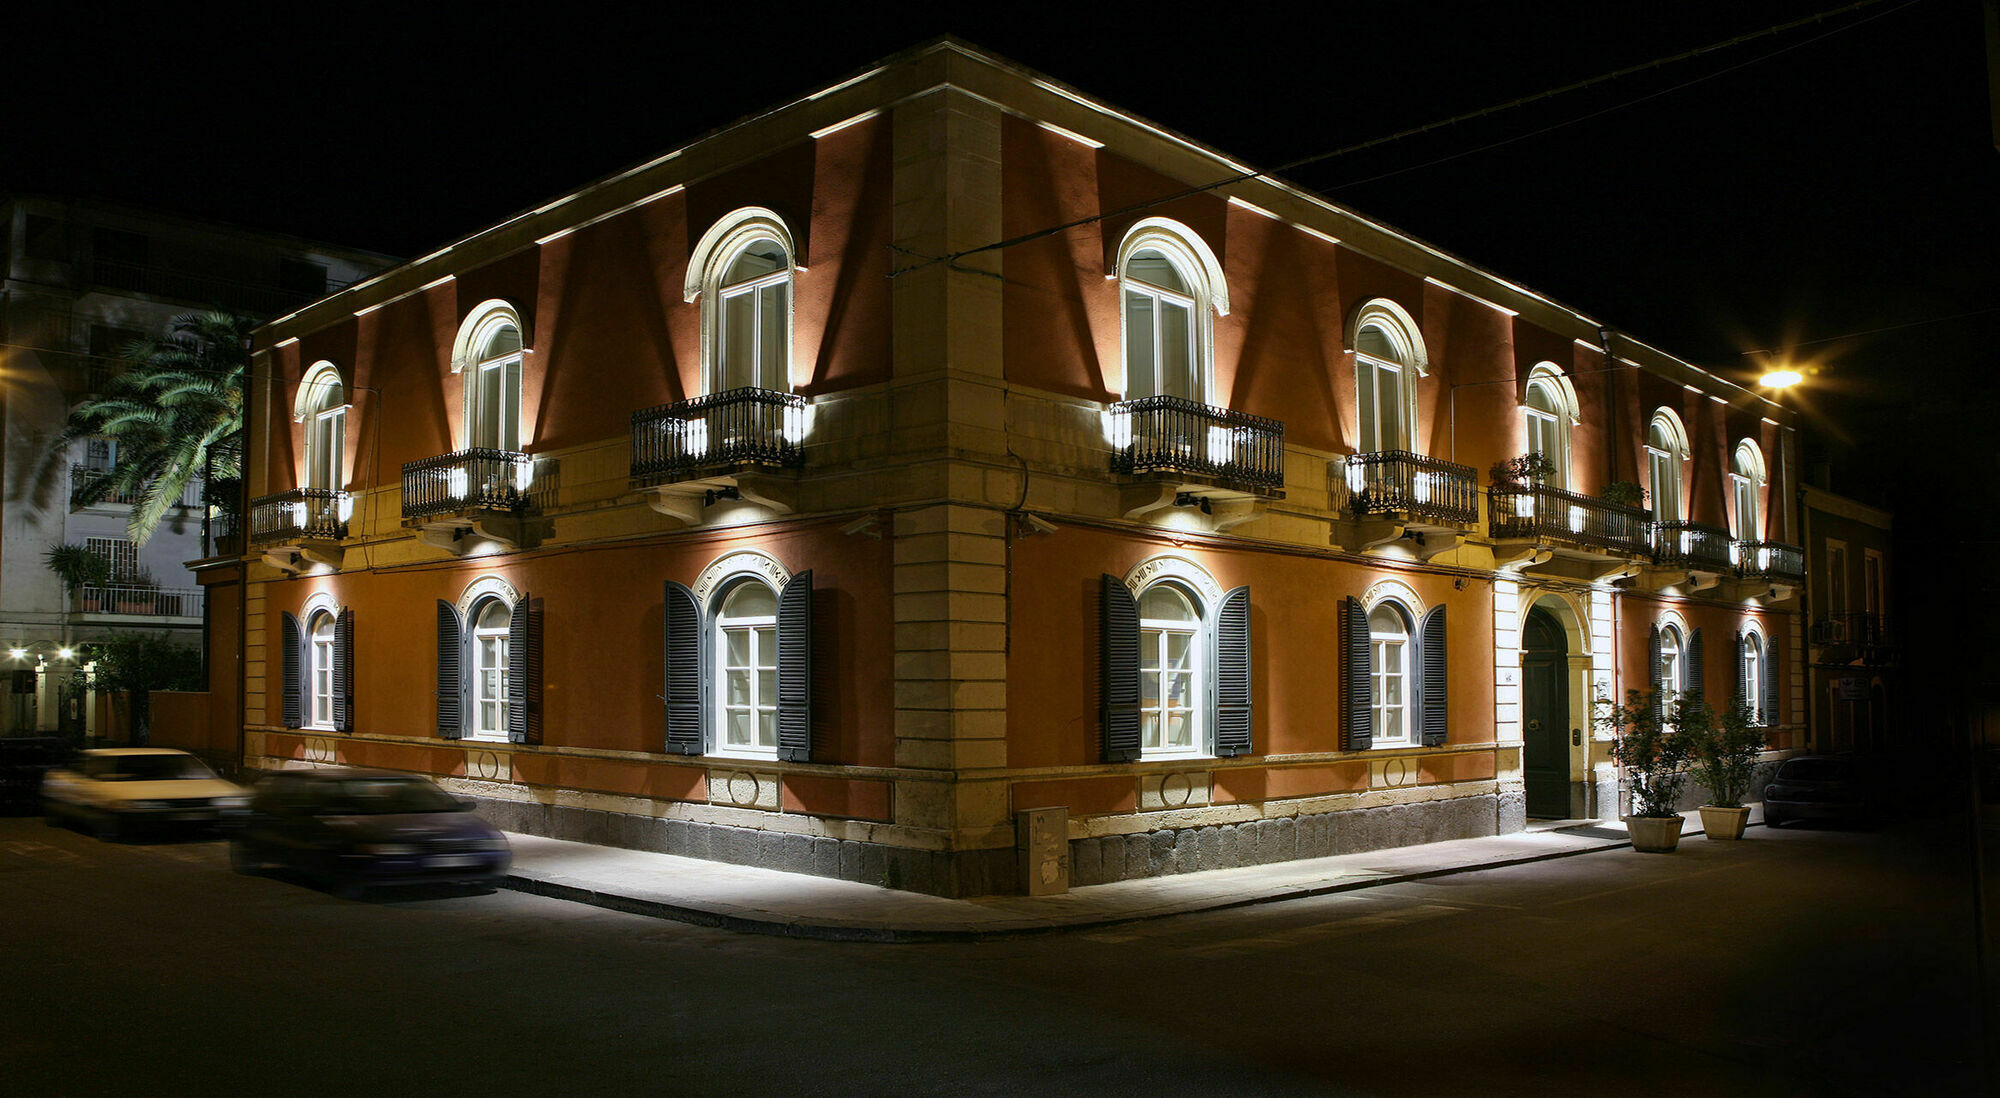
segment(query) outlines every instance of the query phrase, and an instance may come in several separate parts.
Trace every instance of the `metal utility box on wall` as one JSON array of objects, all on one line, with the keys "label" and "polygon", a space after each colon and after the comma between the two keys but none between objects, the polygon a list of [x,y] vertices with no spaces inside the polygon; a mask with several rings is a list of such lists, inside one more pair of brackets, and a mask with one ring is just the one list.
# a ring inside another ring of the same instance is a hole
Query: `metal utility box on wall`
[{"label": "metal utility box on wall", "polygon": [[1019,875],[1023,892],[1030,896],[1064,894],[1069,890],[1070,862],[1066,807],[1025,810],[1017,813],[1017,847],[1019,854]]}]

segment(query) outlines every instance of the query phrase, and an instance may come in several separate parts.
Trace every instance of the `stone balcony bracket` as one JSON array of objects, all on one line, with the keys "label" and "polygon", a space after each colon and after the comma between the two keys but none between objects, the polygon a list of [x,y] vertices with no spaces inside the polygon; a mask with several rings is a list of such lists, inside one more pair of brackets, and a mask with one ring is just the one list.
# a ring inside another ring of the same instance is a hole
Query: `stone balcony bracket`
[{"label": "stone balcony bracket", "polygon": [[796,512],[797,486],[793,476],[764,474],[745,471],[708,476],[643,487],[640,491],[650,509],[687,527],[700,526],[709,520],[709,510],[718,504],[733,503],[751,507],[770,515],[787,515]]},{"label": "stone balcony bracket", "polygon": [[1271,495],[1212,484],[1171,480],[1160,480],[1126,484],[1121,489],[1120,507],[1126,518],[1197,532],[1221,532],[1258,518],[1268,507]]}]

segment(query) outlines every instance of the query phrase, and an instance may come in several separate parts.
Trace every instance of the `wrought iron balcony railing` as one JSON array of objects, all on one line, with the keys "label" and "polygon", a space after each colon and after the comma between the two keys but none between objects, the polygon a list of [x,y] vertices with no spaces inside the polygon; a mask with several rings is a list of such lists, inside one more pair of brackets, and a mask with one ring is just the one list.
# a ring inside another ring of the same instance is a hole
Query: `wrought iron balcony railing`
[{"label": "wrought iron balcony railing", "polygon": [[1354,514],[1406,514],[1452,525],[1469,526],[1477,521],[1477,474],[1473,468],[1400,450],[1351,454],[1345,461],[1344,483],[1347,509]]},{"label": "wrought iron balcony railing", "polygon": [[[127,489],[112,489],[100,499],[87,503],[81,502],[82,498],[90,488],[110,475],[110,469],[75,463],[70,470],[70,492],[72,509],[84,506],[101,505],[130,505],[138,502],[141,492]],[[202,504],[202,480],[197,477],[188,481],[174,507],[193,508]]]},{"label": "wrought iron balcony railing", "polygon": [[1655,523],[1653,541],[1653,553],[1656,564],[1711,572],[1727,572],[1733,569],[1732,543],[1726,530],[1685,520],[1668,520]]},{"label": "wrought iron balcony railing", "polygon": [[113,583],[102,585],[84,585],[78,591],[81,612],[132,615],[154,617],[196,618],[202,617],[204,592],[201,588],[164,588],[150,585]]},{"label": "wrought iron balcony railing", "polygon": [[1529,538],[1554,544],[1639,556],[1651,552],[1652,512],[1545,485],[1494,486],[1489,492],[1489,523],[1491,536],[1497,539]]},{"label": "wrought iron balcony railing", "polygon": [[1862,611],[1825,614],[1812,623],[1811,634],[1812,643],[1819,645],[1851,644],[1869,646],[1886,646],[1893,642],[1889,619],[1884,614]]},{"label": "wrought iron balcony railing", "polygon": [[795,469],[803,464],[807,403],[802,395],[745,387],[638,411],[631,416],[631,479],[641,485],[684,480],[724,468],[753,465]]},{"label": "wrought iron balcony railing", "polygon": [[1795,583],[1802,582],[1805,576],[1805,555],[1802,547],[1776,542],[1739,541],[1735,543],[1735,563],[1738,574],[1746,578],[1757,578]]},{"label": "wrought iron balcony railing", "polygon": [[337,540],[347,536],[347,521],[351,508],[350,495],[344,491],[312,489],[296,489],[255,499],[251,505],[250,540],[256,544],[274,544],[300,539],[318,539]]},{"label": "wrought iron balcony railing", "polygon": [[531,504],[529,490],[534,478],[534,460],[525,453],[484,448],[471,448],[403,465],[402,474],[402,515],[407,520],[483,511],[521,512]]},{"label": "wrought iron balcony railing", "polygon": [[1112,404],[1109,411],[1115,471],[1122,473],[1168,472],[1206,477],[1231,486],[1275,491],[1283,488],[1284,425],[1278,421],[1170,396],[1154,396]]}]

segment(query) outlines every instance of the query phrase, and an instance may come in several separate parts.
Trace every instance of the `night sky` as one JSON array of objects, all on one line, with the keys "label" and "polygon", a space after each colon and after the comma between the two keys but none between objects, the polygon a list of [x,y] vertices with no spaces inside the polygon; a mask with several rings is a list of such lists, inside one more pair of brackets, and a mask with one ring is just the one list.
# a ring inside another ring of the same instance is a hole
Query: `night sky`
[{"label": "night sky", "polygon": [[[420,254],[748,114],[818,88],[886,55],[948,31],[1258,166],[1278,165],[1847,6],[1848,0],[1386,3],[1297,5],[655,5],[265,5],[205,13],[174,4],[87,21],[76,4],[12,14],[0,188],[117,199],[394,254]],[[1886,0],[1809,25],[1286,173],[1294,181],[1721,374],[1752,376],[1755,348],[1794,348],[1818,367],[1800,401],[1817,433],[1809,457],[1833,462],[1834,488],[1890,504],[1919,521],[1942,501],[1999,499],[1989,420],[2000,297],[2000,154],[1994,147],[1979,0]],[[1985,536],[1962,522],[1954,538]]]}]

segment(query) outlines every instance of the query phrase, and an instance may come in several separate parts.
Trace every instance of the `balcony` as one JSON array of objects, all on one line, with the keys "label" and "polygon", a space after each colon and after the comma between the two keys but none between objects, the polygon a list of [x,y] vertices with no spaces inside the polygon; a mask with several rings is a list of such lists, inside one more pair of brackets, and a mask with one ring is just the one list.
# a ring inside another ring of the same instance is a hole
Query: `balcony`
[{"label": "balcony", "polygon": [[297,489],[255,499],[251,505],[250,542],[264,552],[266,561],[286,571],[297,572],[306,561],[338,567],[342,556],[338,543],[347,536],[351,499],[345,491]]},{"label": "balcony", "polygon": [[1766,580],[1772,583],[1794,586],[1802,584],[1805,576],[1805,555],[1802,547],[1776,542],[1738,541],[1735,545],[1735,563],[1737,574],[1745,579]]},{"label": "balcony", "polygon": [[1488,492],[1489,533],[1497,541],[1530,542],[1533,547],[1495,554],[1501,566],[1522,567],[1540,566],[1560,556],[1579,566],[1551,571],[1597,581],[1635,573],[1638,560],[1651,559],[1652,512],[1545,485],[1494,485]]},{"label": "balcony", "polygon": [[[111,474],[113,469],[83,464],[73,464],[70,471],[70,497],[72,510],[78,510],[88,506],[128,506],[139,501],[140,491],[118,488],[111,490],[100,499],[88,503],[80,501],[91,488]],[[186,484],[180,497],[172,506],[180,508],[196,508],[202,504],[202,483],[200,478],[193,478]]]},{"label": "balcony", "polygon": [[1863,611],[1829,613],[1812,622],[1809,639],[1814,650],[1813,663],[1825,665],[1858,663],[1869,665],[1880,665],[1894,662],[1896,640],[1889,620],[1884,614]]},{"label": "balcony", "polygon": [[1194,524],[1219,531],[1254,517],[1262,503],[1284,498],[1284,425],[1278,421],[1169,396],[1154,396],[1111,404],[1107,416],[1114,472],[1143,479],[1126,493],[1125,515],[1133,518],[1170,515],[1168,508],[1190,508],[1201,517]]},{"label": "balcony", "polygon": [[1478,519],[1477,473],[1469,467],[1404,451],[1385,451],[1353,454],[1330,462],[1329,479],[1335,508],[1352,517],[1336,525],[1334,541],[1360,552],[1408,539],[1420,560],[1457,547]]},{"label": "balcony", "polygon": [[177,624],[200,622],[203,612],[204,591],[199,588],[166,588],[143,584],[112,583],[103,585],[85,585],[78,591],[79,609],[86,619],[106,617],[121,618],[170,619]]},{"label": "balcony", "polygon": [[794,505],[793,472],[803,466],[809,407],[804,395],[744,387],[637,411],[631,416],[631,483],[647,494],[649,506],[689,526],[702,524],[709,507],[723,500],[752,505],[777,514],[791,513]]},{"label": "balcony", "polygon": [[403,465],[402,472],[402,513],[404,526],[418,528],[422,541],[463,554],[478,540],[498,542],[510,548],[523,548],[539,541],[540,524],[530,520],[538,509],[533,491],[538,475],[537,462],[526,453],[485,448],[471,448]]},{"label": "balcony", "polygon": [[1688,571],[1719,573],[1731,572],[1734,568],[1731,539],[1726,531],[1715,527],[1683,520],[1657,522],[1654,527],[1653,548],[1654,562],[1660,566]]}]

